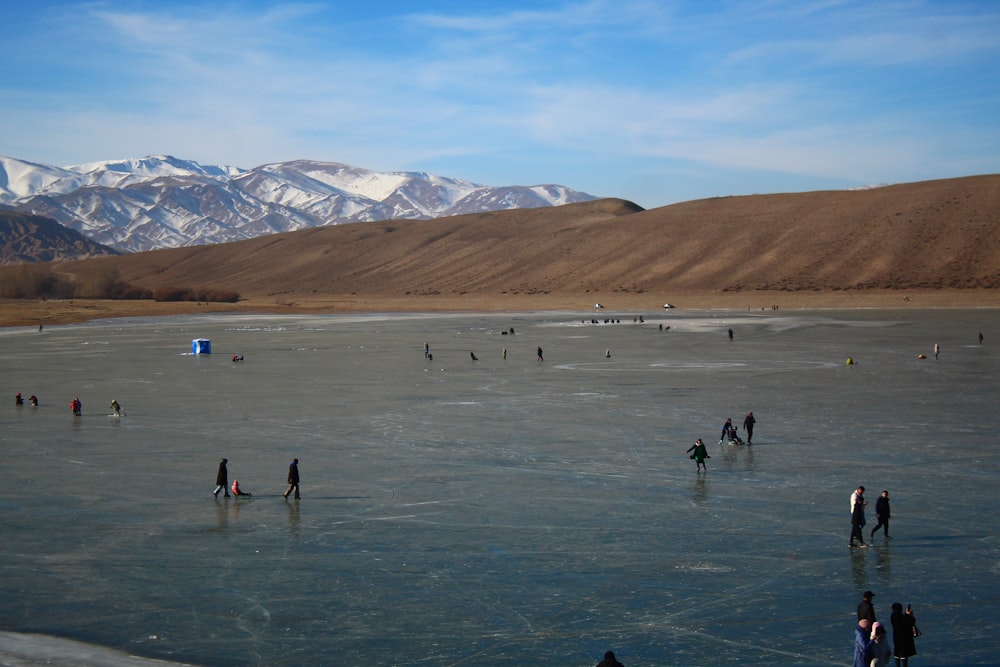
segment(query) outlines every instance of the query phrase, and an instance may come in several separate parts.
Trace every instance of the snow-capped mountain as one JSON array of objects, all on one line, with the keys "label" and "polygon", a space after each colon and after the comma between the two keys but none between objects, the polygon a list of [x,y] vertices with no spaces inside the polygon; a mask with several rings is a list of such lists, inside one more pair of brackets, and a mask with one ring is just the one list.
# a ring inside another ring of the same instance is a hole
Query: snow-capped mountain
[{"label": "snow-capped mountain", "polygon": [[393,219],[424,219],[493,210],[545,207],[590,200],[596,197],[558,185],[492,187],[418,172],[377,172],[337,163],[301,160],[263,165],[250,170],[227,166],[207,166],[169,156],[146,157],[59,167],[0,157],[0,202],[15,210],[49,217],[97,242],[125,252],[233,241],[267,234],[325,225]]}]

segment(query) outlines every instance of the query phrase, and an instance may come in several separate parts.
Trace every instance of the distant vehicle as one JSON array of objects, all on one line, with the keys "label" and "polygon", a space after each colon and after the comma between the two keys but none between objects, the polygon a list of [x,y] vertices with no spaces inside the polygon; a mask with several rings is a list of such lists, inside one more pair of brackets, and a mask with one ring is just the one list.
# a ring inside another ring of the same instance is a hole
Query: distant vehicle
[{"label": "distant vehicle", "polygon": [[671,309],[675,308],[674,304],[666,303],[663,306],[663,308],[667,309]]},{"label": "distant vehicle", "polygon": [[594,306],[595,309],[600,309],[604,308],[603,304],[599,303],[595,303]]}]

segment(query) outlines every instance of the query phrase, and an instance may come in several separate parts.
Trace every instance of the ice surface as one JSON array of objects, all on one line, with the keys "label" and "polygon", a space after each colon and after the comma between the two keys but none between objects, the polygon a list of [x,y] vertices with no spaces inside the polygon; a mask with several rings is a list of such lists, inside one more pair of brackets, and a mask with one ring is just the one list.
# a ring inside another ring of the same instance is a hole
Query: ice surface
[{"label": "ice surface", "polygon": [[[0,629],[73,639],[152,658],[204,665],[368,664],[373,665],[594,665],[610,647],[626,665],[851,664],[855,606],[865,588],[873,590],[879,619],[888,620],[891,602],[912,603],[924,636],[917,640],[919,665],[995,664],[998,653],[997,443],[1000,316],[996,311],[645,313],[645,323],[590,324],[593,313],[427,316],[218,317],[136,320],[0,332],[6,402],[0,409],[0,596]],[[849,550],[848,496],[859,483],[867,486],[870,508],[883,487],[891,493],[893,541]],[[740,423],[749,409],[758,419],[753,448],[716,445],[724,418]],[[253,499],[213,499],[216,468],[221,457]],[[288,461],[300,458],[302,501],[283,500]],[[698,436],[709,445],[708,473],[699,474],[684,452]],[[214,355],[190,355],[190,340],[212,338]],[[13,406],[17,391],[42,400],[37,408]],[[72,418],[68,402],[78,395],[84,416]],[[108,417],[112,398],[123,405],[125,417]],[[0,659],[14,647],[0,637]]]}]

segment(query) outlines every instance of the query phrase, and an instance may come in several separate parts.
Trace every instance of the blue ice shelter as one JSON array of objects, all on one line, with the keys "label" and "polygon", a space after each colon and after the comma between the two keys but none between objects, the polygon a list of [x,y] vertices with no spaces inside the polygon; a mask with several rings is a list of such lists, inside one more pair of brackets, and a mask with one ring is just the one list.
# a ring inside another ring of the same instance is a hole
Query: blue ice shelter
[{"label": "blue ice shelter", "polygon": [[192,354],[211,354],[211,343],[210,339],[202,338],[197,338],[192,340]]}]

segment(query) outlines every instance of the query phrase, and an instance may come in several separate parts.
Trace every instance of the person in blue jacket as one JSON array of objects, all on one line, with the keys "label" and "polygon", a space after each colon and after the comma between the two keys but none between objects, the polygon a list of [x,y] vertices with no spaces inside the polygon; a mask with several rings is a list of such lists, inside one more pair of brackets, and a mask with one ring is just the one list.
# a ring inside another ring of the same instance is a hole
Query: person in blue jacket
[{"label": "person in blue jacket", "polygon": [[871,642],[870,635],[870,622],[866,619],[859,619],[857,627],[855,629],[855,644],[854,659],[852,665],[854,667],[869,667],[869,663],[866,660],[866,655]]}]

